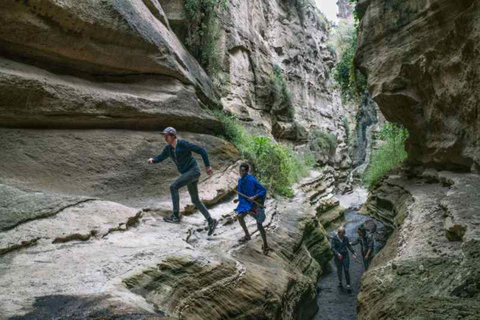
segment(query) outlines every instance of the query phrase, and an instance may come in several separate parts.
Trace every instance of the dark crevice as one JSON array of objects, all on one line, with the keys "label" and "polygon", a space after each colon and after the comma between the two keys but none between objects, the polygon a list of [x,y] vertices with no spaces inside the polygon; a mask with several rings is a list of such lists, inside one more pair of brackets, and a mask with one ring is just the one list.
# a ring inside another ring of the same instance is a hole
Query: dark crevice
[{"label": "dark crevice", "polygon": [[36,220],[47,218],[54,216],[64,210],[68,208],[76,206],[79,204],[91,201],[95,201],[98,199],[93,198],[89,198],[87,199],[81,200],[72,204],[68,205],[57,210],[52,212],[48,212],[44,214],[32,218],[26,219],[25,219],[13,225],[7,227],[1,230],[2,231],[7,231],[13,229],[18,226],[25,223]]},{"label": "dark crevice", "polygon": [[0,248],[0,256],[1,256],[13,251],[17,251],[24,248],[30,247],[36,245],[38,241],[41,238],[35,238],[31,240],[25,240],[20,243],[21,244],[17,244],[4,248]]}]

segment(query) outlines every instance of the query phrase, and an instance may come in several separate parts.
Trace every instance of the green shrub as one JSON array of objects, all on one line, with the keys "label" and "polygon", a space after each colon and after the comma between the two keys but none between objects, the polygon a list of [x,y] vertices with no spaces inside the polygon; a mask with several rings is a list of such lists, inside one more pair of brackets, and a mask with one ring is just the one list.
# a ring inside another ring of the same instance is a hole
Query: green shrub
[{"label": "green shrub", "polygon": [[317,129],[314,129],[311,133],[309,140],[312,151],[326,153],[331,156],[335,154],[336,149],[337,145],[337,140],[336,136]]},{"label": "green shrub", "polygon": [[379,136],[380,139],[384,140],[384,144],[381,145],[379,149],[375,150],[372,154],[369,166],[368,167],[364,174],[363,179],[365,183],[368,187],[372,187],[383,175],[392,170],[399,167],[407,156],[404,146],[405,141],[408,136],[408,133],[406,129],[397,125],[390,123],[386,123],[382,129]]},{"label": "green shrub", "polygon": [[348,118],[345,116],[342,117],[344,128],[345,128],[346,140],[347,144],[349,143],[350,139],[350,130]]},{"label": "green shrub", "polygon": [[228,141],[232,142],[239,150],[243,158],[247,159],[253,164],[257,178],[267,187],[273,192],[290,197],[293,196],[292,185],[307,173],[312,164],[311,158],[307,157],[303,159],[296,154],[293,150],[283,145],[268,137],[258,136],[254,136],[248,133],[244,127],[240,125],[236,118],[221,113],[217,113],[224,127],[225,137]]},{"label": "green shrub", "polygon": [[220,10],[225,9],[227,5],[227,0],[184,0],[183,3],[186,17],[187,27],[187,31],[186,46],[190,53],[198,60],[200,64],[207,72],[211,76],[215,76],[221,69],[219,42],[221,27],[218,15]]},{"label": "green shrub", "polygon": [[357,47],[357,36],[358,30],[356,25],[342,25],[342,27],[339,26],[335,35],[338,39],[336,40],[339,47],[339,60],[334,69],[333,76],[340,87],[342,95],[343,102],[352,101],[358,102],[361,96],[366,89],[367,84],[366,79],[354,65],[353,61]]},{"label": "green shrub", "polygon": [[285,106],[288,112],[288,116],[291,120],[294,118],[295,108],[292,102],[291,94],[287,87],[287,83],[283,75],[282,69],[277,65],[275,64],[270,75],[270,92],[273,102],[278,102],[282,110]]},{"label": "green shrub", "polygon": [[[334,69],[333,76],[340,87],[342,95],[342,100],[345,102],[352,101],[358,103],[367,86],[367,82],[365,77],[355,66],[353,61],[358,44],[358,14],[356,10],[354,10],[354,23],[342,22],[334,29],[330,42],[331,45],[336,48],[339,55],[339,60]],[[351,0],[349,1],[356,4],[357,0]]]}]

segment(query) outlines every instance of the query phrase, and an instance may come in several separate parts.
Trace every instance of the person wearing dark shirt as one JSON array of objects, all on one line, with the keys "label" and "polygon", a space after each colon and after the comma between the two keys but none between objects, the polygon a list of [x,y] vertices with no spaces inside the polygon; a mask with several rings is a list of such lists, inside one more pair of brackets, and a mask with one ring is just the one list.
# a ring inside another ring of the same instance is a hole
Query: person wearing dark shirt
[{"label": "person wearing dark shirt", "polygon": [[238,220],[246,235],[238,241],[243,242],[249,241],[251,237],[245,222],[244,218],[246,215],[250,215],[256,220],[258,229],[261,235],[263,242],[263,252],[266,256],[268,254],[269,248],[267,243],[266,232],[263,226],[266,217],[264,208],[256,205],[255,202],[263,205],[266,195],[266,190],[256,179],[253,175],[249,174],[249,165],[243,162],[240,166],[240,177],[238,181],[238,206],[234,211],[236,212]]},{"label": "person wearing dark shirt", "polygon": [[339,287],[342,287],[342,269],[344,270],[347,287],[348,292],[351,292],[350,285],[349,263],[350,264],[348,249],[353,255],[356,259],[356,255],[351,245],[347,236],[345,236],[345,228],[342,227],[337,230],[337,235],[331,238],[331,248],[334,253],[334,261],[337,269],[337,273],[339,281]]},{"label": "person wearing dark shirt", "polygon": [[161,162],[168,158],[172,159],[181,175],[171,184],[170,188],[173,205],[173,212],[172,216],[163,218],[166,222],[175,223],[180,223],[179,206],[179,189],[186,186],[190,195],[192,202],[200,211],[208,222],[209,228],[208,235],[212,235],[218,223],[216,219],[212,219],[205,205],[201,201],[198,194],[198,181],[201,174],[198,164],[192,154],[194,152],[201,155],[208,175],[213,174],[206,150],[196,145],[184,140],[177,139],[177,132],[173,127],[168,127],[162,132],[167,143],[161,154],[153,158],[148,159],[149,164]]},{"label": "person wearing dark shirt", "polygon": [[357,240],[350,244],[355,245],[360,243],[362,257],[364,265],[365,271],[368,269],[372,259],[373,259],[374,253],[374,241],[373,234],[369,233],[367,233],[365,228],[362,226],[358,228],[358,234],[359,236]]}]

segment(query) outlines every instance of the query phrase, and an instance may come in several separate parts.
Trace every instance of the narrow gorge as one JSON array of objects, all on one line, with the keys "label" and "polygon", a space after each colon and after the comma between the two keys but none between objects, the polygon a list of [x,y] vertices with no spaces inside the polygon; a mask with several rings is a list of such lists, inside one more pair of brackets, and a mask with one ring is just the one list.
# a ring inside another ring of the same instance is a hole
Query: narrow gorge
[{"label": "narrow gorge", "polygon": [[[457,1],[338,0],[337,22],[330,21],[313,0],[5,0],[0,3],[0,253],[0,319],[406,319],[480,319],[479,218],[480,202],[478,108],[479,3],[474,0]],[[186,188],[180,189],[182,223],[169,225],[163,219],[172,213],[170,186],[179,175],[172,160],[149,166],[146,160],[159,154],[165,145],[162,129],[176,127],[179,137],[206,148],[214,174],[207,175],[200,157],[196,157],[202,172],[198,186],[200,197],[219,224],[211,237],[203,217],[191,202]],[[364,275],[362,266],[356,272],[354,293],[335,307],[321,289],[336,277],[330,241],[335,229],[345,224],[350,236],[364,221],[378,221],[377,242],[383,246]],[[243,245],[237,241],[244,235],[234,213],[239,164],[249,161],[253,172],[268,189],[265,226],[271,251],[265,256],[254,219],[245,219],[253,239]],[[407,159],[394,160],[391,171],[369,178],[382,159],[378,156],[393,135],[393,152],[407,152]],[[349,315],[337,311],[348,305]]]}]

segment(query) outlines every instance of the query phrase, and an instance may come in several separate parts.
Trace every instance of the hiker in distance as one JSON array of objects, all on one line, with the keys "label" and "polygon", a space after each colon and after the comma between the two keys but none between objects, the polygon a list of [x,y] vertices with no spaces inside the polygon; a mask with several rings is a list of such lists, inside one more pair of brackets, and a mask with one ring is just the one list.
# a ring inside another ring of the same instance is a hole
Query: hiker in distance
[{"label": "hiker in distance", "polygon": [[266,217],[265,214],[265,210],[263,206],[266,196],[266,190],[256,179],[253,175],[249,174],[249,165],[246,163],[242,163],[239,170],[241,176],[238,180],[238,206],[234,211],[236,212],[238,220],[246,235],[240,239],[239,242],[243,243],[252,239],[248,230],[244,219],[246,215],[251,215],[256,220],[258,229],[261,235],[263,242],[262,250],[265,255],[267,255],[270,249],[268,246],[266,236],[266,232],[263,226]]},{"label": "hiker in distance", "polygon": [[168,127],[162,132],[167,144],[160,155],[153,158],[148,159],[148,164],[158,163],[170,157],[176,165],[181,176],[174,181],[170,186],[173,205],[173,212],[172,216],[164,218],[164,221],[171,223],[180,223],[179,196],[179,189],[186,186],[190,195],[192,202],[200,211],[208,222],[209,231],[208,236],[212,235],[218,223],[216,219],[212,219],[205,205],[201,201],[198,194],[198,181],[201,174],[198,164],[192,154],[194,152],[202,156],[208,176],[213,174],[206,149],[184,140],[177,139],[177,132],[173,127]]},{"label": "hiker in distance", "polygon": [[360,226],[357,231],[359,236],[357,240],[350,244],[354,245],[359,244],[360,244],[361,248],[361,252],[365,271],[368,270],[369,266],[374,255],[374,239],[373,234],[369,233],[368,234],[365,228],[366,227]]},{"label": "hiker in distance", "polygon": [[339,287],[342,288],[342,269],[344,270],[347,287],[347,290],[350,294],[351,290],[350,285],[350,279],[349,268],[350,262],[348,250],[353,254],[354,259],[356,259],[356,255],[351,245],[347,236],[345,236],[345,227],[340,227],[337,231],[337,235],[331,238],[331,248],[334,253],[334,261],[337,269],[337,273],[339,282]]}]

